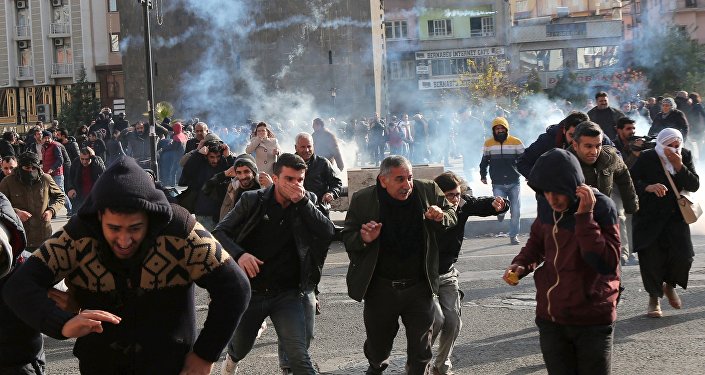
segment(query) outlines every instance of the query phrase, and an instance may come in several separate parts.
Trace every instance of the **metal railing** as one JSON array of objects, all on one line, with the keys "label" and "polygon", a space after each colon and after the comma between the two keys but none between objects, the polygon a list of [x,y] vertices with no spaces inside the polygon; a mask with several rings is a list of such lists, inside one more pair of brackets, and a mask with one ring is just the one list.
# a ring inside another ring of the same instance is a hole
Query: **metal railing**
[{"label": "metal railing", "polygon": [[17,26],[16,29],[16,36],[19,37],[30,37],[30,27],[27,25],[23,26]]},{"label": "metal railing", "polygon": [[66,23],[51,23],[50,26],[50,34],[70,34],[70,24]]},{"label": "metal railing", "polygon": [[29,66],[18,66],[18,79],[34,78],[33,77],[33,67],[28,65]]},{"label": "metal railing", "polygon": [[72,76],[73,74],[73,64],[61,64],[53,63],[52,66],[51,74],[54,76]]}]

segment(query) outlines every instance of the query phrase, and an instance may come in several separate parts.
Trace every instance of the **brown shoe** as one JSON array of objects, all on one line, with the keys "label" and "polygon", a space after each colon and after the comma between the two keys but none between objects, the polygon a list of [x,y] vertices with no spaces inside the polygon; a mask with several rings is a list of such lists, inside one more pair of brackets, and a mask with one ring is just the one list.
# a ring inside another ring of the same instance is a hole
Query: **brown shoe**
[{"label": "brown shoe", "polygon": [[663,287],[663,291],[664,295],[668,298],[669,302],[670,305],[675,309],[681,309],[682,307],[682,303],[680,298],[676,292],[675,288],[669,284],[664,282]]},{"label": "brown shoe", "polygon": [[660,302],[658,298],[659,297],[650,297],[649,300],[648,308],[647,312],[647,316],[653,318],[660,318],[663,316],[662,311],[660,307]]}]

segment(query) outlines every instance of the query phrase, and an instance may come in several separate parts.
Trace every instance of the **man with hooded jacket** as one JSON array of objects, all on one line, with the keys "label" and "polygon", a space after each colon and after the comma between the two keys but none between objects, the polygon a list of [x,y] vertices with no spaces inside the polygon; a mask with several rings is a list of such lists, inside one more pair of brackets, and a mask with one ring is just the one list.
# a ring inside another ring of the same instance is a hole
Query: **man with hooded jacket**
[{"label": "man with hooded jacket", "polygon": [[537,217],[533,223],[528,241],[506,270],[503,277],[510,285],[517,285],[518,279],[533,271],[536,288],[536,323],[539,329],[540,345],[549,374],[610,374],[613,335],[620,281],[619,260],[620,244],[617,213],[613,200],[585,184],[578,159],[566,150],[552,149],[538,159],[528,179],[528,185],[537,192]]},{"label": "man with hooded jacket", "polygon": [[[483,156],[480,165],[481,181],[487,185],[487,172],[488,166],[492,183],[493,195],[508,199],[511,203],[510,213],[511,217],[509,232],[510,244],[519,245],[518,235],[520,227],[520,175],[516,164],[519,157],[524,151],[524,146],[521,140],[509,134],[509,123],[505,117],[496,117],[492,123],[492,131],[493,137],[486,140],[483,147]],[[503,220],[503,214],[498,217]]]},{"label": "man with hooded jacket", "polygon": [[[73,352],[78,357],[81,374],[131,374],[136,375],[159,374],[208,374],[231,336],[249,300],[250,291],[246,278],[217,240],[184,209],[169,203],[163,193],[156,189],[149,175],[131,158],[124,157],[115,161],[97,181],[87,200],[75,216],[40,247],[9,279],[3,291],[3,297],[15,314],[31,327],[57,339],[77,338]],[[47,290],[61,279],[65,280],[77,310],[72,312],[61,310],[47,295]],[[207,290],[210,297],[208,313],[201,332],[196,335],[194,292],[194,283]]]}]

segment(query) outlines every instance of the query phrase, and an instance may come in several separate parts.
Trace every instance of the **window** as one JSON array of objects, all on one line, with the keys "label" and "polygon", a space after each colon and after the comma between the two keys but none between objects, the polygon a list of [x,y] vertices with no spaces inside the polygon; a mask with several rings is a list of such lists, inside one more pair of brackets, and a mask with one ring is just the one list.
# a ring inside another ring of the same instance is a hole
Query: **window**
[{"label": "window", "polygon": [[470,17],[470,32],[472,37],[482,37],[493,36],[495,35],[494,24],[494,16],[484,16],[482,17]]},{"label": "window", "polygon": [[452,34],[451,19],[443,19],[439,20],[428,20],[428,31],[429,37],[434,37],[451,36]]},{"label": "window", "polygon": [[11,102],[11,99],[8,94],[9,90],[10,89],[0,89],[0,117],[9,117],[10,115],[9,107]]},{"label": "window", "polygon": [[555,49],[551,50],[546,50],[524,51],[520,51],[520,66],[522,72],[529,72],[534,69],[538,71],[555,71],[562,70],[564,67],[563,51],[560,49]]},{"label": "window", "polygon": [[117,0],[108,0],[108,12],[116,12],[118,11],[117,6]]},{"label": "window", "polygon": [[388,39],[401,39],[408,38],[408,30],[407,21],[388,21],[384,23],[385,25],[385,37]]},{"label": "window", "polygon": [[599,46],[597,47],[589,47],[577,48],[577,55],[578,69],[584,69],[608,67],[617,65],[619,63],[618,48],[617,46]]},{"label": "window", "polygon": [[110,36],[110,52],[120,52],[120,41],[119,34],[117,33],[111,33]]},{"label": "window", "polygon": [[70,38],[65,38],[63,46],[55,46],[55,64],[72,64],[73,61],[72,56],[72,51],[70,43]]},{"label": "window", "polygon": [[393,80],[407,80],[416,78],[415,65],[415,61],[411,60],[406,61],[391,61],[389,66],[390,74],[390,78]]},{"label": "window", "polygon": [[468,59],[462,58],[457,59],[447,59],[431,60],[431,75],[434,76],[457,75],[472,71],[474,71],[476,64],[473,62],[468,65]]}]

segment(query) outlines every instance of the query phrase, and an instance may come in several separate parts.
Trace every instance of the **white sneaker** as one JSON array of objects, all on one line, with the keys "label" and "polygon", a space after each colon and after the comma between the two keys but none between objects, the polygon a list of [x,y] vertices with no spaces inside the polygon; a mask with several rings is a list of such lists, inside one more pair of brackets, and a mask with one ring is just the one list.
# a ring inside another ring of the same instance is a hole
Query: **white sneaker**
[{"label": "white sneaker", "polygon": [[258,331],[256,338],[260,338],[260,337],[265,330],[267,329],[267,324],[264,320],[259,330]]},{"label": "white sneaker", "polygon": [[233,375],[237,374],[238,370],[238,365],[226,352],[225,359],[222,363],[221,370],[221,375]]}]

